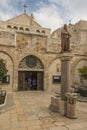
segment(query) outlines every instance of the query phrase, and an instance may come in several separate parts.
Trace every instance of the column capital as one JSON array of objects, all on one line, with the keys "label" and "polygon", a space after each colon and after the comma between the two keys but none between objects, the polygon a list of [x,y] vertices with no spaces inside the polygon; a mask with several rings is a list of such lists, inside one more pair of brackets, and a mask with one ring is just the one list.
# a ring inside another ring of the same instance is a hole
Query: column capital
[{"label": "column capital", "polygon": [[75,55],[71,53],[63,53],[59,54],[58,58],[59,57],[61,61],[67,61],[71,60],[71,58]]}]

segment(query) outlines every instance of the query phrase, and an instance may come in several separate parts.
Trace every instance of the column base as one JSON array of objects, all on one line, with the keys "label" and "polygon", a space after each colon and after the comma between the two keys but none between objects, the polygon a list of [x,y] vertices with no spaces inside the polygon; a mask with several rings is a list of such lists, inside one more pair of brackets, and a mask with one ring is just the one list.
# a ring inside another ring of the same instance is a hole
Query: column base
[{"label": "column base", "polygon": [[66,116],[71,119],[77,119],[77,113],[76,108],[76,104],[67,104],[67,112]]},{"label": "column base", "polygon": [[59,105],[59,111],[61,115],[65,116],[66,114],[66,110],[67,102],[62,100],[60,100]]},{"label": "column base", "polygon": [[51,99],[51,104],[49,105],[49,109],[53,112],[59,112],[59,102],[60,98],[55,96],[52,96]]},{"label": "column base", "polygon": [[76,108],[77,104],[76,106],[77,94],[75,93],[71,93],[69,92],[65,94],[67,98],[67,114],[66,115],[68,118],[75,119],[77,118],[77,112]]}]

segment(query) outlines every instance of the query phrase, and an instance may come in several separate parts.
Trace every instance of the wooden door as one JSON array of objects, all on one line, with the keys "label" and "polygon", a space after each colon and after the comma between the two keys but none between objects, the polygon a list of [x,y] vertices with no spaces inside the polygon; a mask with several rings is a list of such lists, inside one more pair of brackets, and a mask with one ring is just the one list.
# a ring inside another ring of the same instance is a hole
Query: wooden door
[{"label": "wooden door", "polygon": [[37,90],[43,90],[43,72],[37,72]]},{"label": "wooden door", "polygon": [[26,72],[20,71],[18,73],[18,89],[21,90],[26,90],[27,87],[26,86],[25,73]]},{"label": "wooden door", "polygon": [[23,88],[23,73],[24,72],[20,71],[18,73],[18,90],[22,90]]}]

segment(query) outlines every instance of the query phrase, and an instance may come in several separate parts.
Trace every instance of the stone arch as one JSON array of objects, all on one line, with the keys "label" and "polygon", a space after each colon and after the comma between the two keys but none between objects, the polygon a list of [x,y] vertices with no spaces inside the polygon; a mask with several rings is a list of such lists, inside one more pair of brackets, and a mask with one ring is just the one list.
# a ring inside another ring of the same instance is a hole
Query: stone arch
[{"label": "stone arch", "polygon": [[[39,69],[44,69],[44,66],[42,62],[37,56],[33,55],[28,55],[24,57],[20,62],[18,68],[19,68],[23,65],[21,64],[25,64],[25,66],[29,69],[30,68],[34,68],[33,67],[33,65],[29,66],[26,64],[26,59],[31,57],[33,60],[33,57],[35,62],[35,58],[40,65],[39,67],[41,67]],[[38,69],[38,66],[36,66],[37,68]],[[35,63],[34,62],[34,64],[35,64]],[[31,67],[31,66],[32,66],[32,67]]]},{"label": "stone arch", "polygon": [[36,30],[36,32],[40,33],[40,30]]},{"label": "stone arch", "polygon": [[83,66],[87,66],[87,58],[79,58],[79,59],[75,61],[72,67],[71,74],[72,72],[72,84],[75,83],[75,84],[79,84],[80,86],[80,78],[78,70],[80,68]]},{"label": "stone arch", "polygon": [[74,69],[79,62],[83,60],[87,60],[86,56],[85,58],[80,58],[75,60],[72,66],[71,72],[73,72]]},{"label": "stone arch", "polygon": [[61,60],[57,57],[56,57],[52,59],[49,64],[48,67],[49,68],[51,64],[57,60]]},{"label": "stone arch", "polygon": [[[46,67],[46,65],[44,61],[44,57],[42,55],[38,55],[38,53],[34,52],[35,53],[32,52],[28,53],[30,52],[27,53],[20,56],[22,57],[20,57],[18,65],[19,65],[20,62],[26,57],[30,55],[32,55],[38,58],[42,63],[45,69]],[[17,67],[18,69],[18,66]]]},{"label": "stone arch", "polygon": [[[15,77],[13,75],[14,74],[14,63],[12,57],[6,52],[5,51],[0,51],[0,58],[3,59],[5,64],[6,64],[6,68],[7,68],[8,72],[7,72],[7,75],[9,75],[10,76],[10,82],[8,84],[5,84],[3,85],[4,88],[6,86],[7,88],[6,89],[10,88],[11,91],[13,90],[13,82],[14,81],[13,78]],[[8,86],[8,87],[7,86]]]},{"label": "stone arch", "polygon": [[45,34],[45,32],[46,31],[42,30],[42,33]]},{"label": "stone arch", "polygon": [[11,29],[12,28],[11,25],[6,25],[8,26],[6,27]]},{"label": "stone arch", "polygon": [[[33,55],[29,55],[25,56],[19,63],[18,68],[18,89],[21,90],[29,90],[27,89],[31,90],[30,89],[37,90],[43,90],[44,88],[43,84],[44,82],[44,66],[42,62],[37,56]],[[32,83],[33,79],[34,80],[36,81],[36,85],[34,86],[33,86],[31,82],[31,87],[32,88],[29,88],[28,81],[29,77],[30,78]]]},{"label": "stone arch", "polygon": [[20,27],[19,30],[23,31],[25,29],[22,27]]},{"label": "stone arch", "polygon": [[14,26],[13,29],[18,30],[18,27],[16,26]]},{"label": "stone arch", "polygon": [[53,83],[53,76],[59,76],[60,78],[61,74],[61,63],[60,59],[56,58],[51,62],[51,64],[49,66],[49,90],[52,91],[56,92],[60,92],[60,83]]},{"label": "stone arch", "polygon": [[25,31],[30,31],[29,28],[25,28]]}]

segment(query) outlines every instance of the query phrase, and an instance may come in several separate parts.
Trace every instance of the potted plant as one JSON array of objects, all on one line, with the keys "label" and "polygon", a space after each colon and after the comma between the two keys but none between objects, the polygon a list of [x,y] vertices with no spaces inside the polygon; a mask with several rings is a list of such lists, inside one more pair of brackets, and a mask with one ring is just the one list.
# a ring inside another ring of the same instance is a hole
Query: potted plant
[{"label": "potted plant", "polygon": [[[7,68],[6,70],[5,63],[4,64],[3,59],[0,59],[0,89],[2,88],[2,83],[4,82],[2,82],[4,77],[5,77],[7,73]],[[6,92],[5,90],[0,90],[0,99],[0,104],[3,104],[5,100]]]},{"label": "potted plant", "polygon": [[4,61],[3,63],[3,59],[0,59],[0,84],[2,84],[2,81],[3,79],[6,75],[8,71],[7,71]]}]

